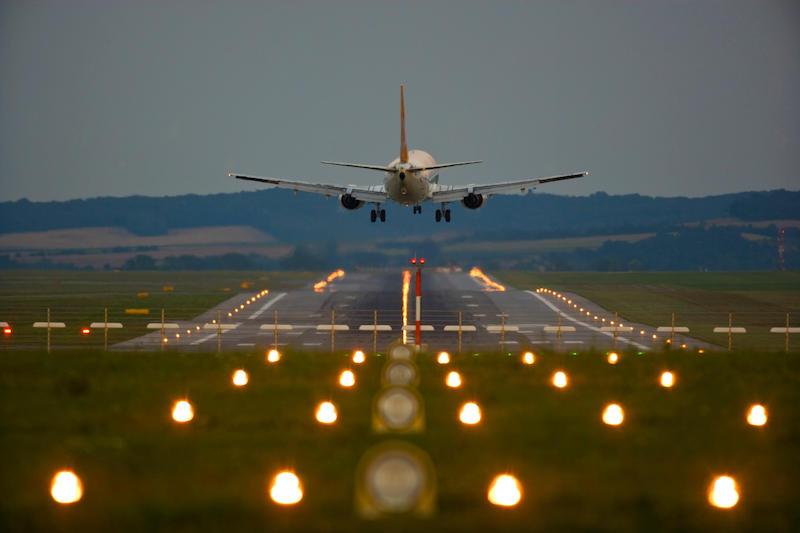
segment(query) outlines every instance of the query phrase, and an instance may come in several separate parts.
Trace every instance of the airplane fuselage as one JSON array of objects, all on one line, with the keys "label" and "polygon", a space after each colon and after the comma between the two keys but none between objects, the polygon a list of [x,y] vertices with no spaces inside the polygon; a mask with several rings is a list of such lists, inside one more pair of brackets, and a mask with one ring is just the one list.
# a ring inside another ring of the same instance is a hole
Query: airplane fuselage
[{"label": "airplane fuselage", "polygon": [[387,166],[396,170],[386,173],[384,180],[384,185],[387,196],[392,200],[403,205],[407,206],[420,204],[429,198],[430,184],[439,174],[435,171],[425,170],[411,171],[406,169],[432,166],[437,164],[435,160],[428,152],[420,150],[408,150],[408,163],[401,163],[399,158],[394,159]]}]

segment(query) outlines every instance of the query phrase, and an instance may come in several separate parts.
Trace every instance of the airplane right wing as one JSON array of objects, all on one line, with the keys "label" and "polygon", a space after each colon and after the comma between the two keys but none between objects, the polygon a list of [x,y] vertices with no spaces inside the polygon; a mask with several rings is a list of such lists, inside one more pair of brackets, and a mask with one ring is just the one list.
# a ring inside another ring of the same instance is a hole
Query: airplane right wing
[{"label": "airplane right wing", "polygon": [[448,202],[459,201],[471,194],[480,195],[487,197],[500,194],[524,194],[533,189],[538,185],[559,181],[584,177],[589,172],[581,172],[579,173],[541,178],[530,178],[484,185],[455,186],[451,187],[445,186],[441,186],[431,194],[430,200],[434,202]]},{"label": "airplane right wing", "polygon": [[382,186],[377,186],[373,188],[367,188],[355,186],[348,186],[325,184],[318,184],[287,178],[259,177],[229,173],[228,176],[238,179],[259,182],[274,186],[274,187],[309,193],[321,194],[328,197],[348,194],[357,199],[366,202],[385,202],[387,199],[387,195]]}]

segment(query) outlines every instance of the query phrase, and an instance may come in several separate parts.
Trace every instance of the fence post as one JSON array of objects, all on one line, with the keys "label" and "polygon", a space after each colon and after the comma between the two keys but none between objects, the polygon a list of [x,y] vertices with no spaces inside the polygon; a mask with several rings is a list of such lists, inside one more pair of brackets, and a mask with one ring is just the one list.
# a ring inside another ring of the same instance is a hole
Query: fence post
[{"label": "fence post", "polygon": [[160,339],[160,343],[159,341],[161,351],[163,352],[165,343],[165,311],[162,306],[161,313],[161,318]]},{"label": "fence post", "polygon": [[732,351],[732,318],[733,314],[729,312],[728,331],[728,352]]},{"label": "fence post", "polygon": [[221,323],[221,312],[219,309],[217,312],[217,353],[221,353],[222,324]]},{"label": "fence post", "polygon": [[377,318],[378,314],[377,310],[373,310],[373,354],[377,354]]},{"label": "fence post", "polygon": [[670,346],[674,346],[675,326],[675,314],[673,311],[671,314],[671,329]]},{"label": "fence post", "polygon": [[274,330],[273,341],[274,349],[278,351],[278,314],[277,310],[274,310]]},{"label": "fence post", "polygon": [[331,311],[331,353],[335,352],[335,311],[333,308]]},{"label": "fence post", "polygon": [[106,306],[104,309],[104,351],[108,352],[108,309]]},{"label": "fence post", "polygon": [[786,313],[785,330],[785,353],[789,354],[789,324],[790,322],[789,313]]},{"label": "fence post", "polygon": [[506,316],[503,312],[500,316],[501,321],[500,338],[500,346],[501,354],[504,350],[505,338],[505,316]]},{"label": "fence post", "polygon": [[47,341],[47,353],[49,354],[51,351],[51,330],[50,326],[51,318],[50,308],[48,306],[47,311],[47,329],[46,333]]},{"label": "fence post", "polygon": [[616,350],[617,342],[617,338],[619,325],[618,312],[615,312],[615,320],[614,327],[612,331],[612,347],[615,351]]},{"label": "fence post", "polygon": [[458,353],[461,354],[462,350],[462,311],[458,311],[458,341],[457,345]]}]

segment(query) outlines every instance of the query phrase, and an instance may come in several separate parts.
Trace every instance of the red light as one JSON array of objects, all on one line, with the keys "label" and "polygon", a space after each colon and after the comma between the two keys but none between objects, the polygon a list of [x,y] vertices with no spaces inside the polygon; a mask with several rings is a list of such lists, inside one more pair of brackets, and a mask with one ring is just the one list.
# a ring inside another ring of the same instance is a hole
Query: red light
[{"label": "red light", "polygon": [[417,262],[416,258],[412,258],[410,262],[412,263],[410,264],[416,264],[416,260]]},{"label": "red light", "polygon": [[5,327],[3,330],[3,334],[7,336],[11,335],[12,333],[12,328],[8,327]]},{"label": "red light", "polygon": [[424,258],[420,258],[420,264],[425,264],[425,260]]},{"label": "red light", "polygon": [[81,329],[81,334],[85,335],[89,335],[91,332],[90,328],[86,327],[85,327]]}]

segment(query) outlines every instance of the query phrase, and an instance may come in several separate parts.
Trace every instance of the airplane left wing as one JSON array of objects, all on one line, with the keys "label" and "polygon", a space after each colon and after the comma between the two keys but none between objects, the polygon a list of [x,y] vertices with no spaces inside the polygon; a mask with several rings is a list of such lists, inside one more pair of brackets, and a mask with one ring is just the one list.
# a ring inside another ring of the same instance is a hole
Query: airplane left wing
[{"label": "airplane left wing", "polygon": [[287,189],[296,191],[320,194],[330,197],[348,194],[359,200],[366,202],[383,202],[387,200],[387,196],[382,186],[378,186],[371,188],[366,188],[362,187],[312,183],[288,178],[259,177],[229,173],[228,175],[237,179],[252,181],[263,183],[279,188]]},{"label": "airplane left wing", "polygon": [[524,194],[540,185],[553,182],[584,177],[589,172],[581,172],[579,173],[541,178],[530,178],[484,185],[457,186],[453,187],[442,186],[431,193],[430,200],[434,202],[448,202],[459,201],[471,194],[479,194],[487,197],[500,194]]}]

